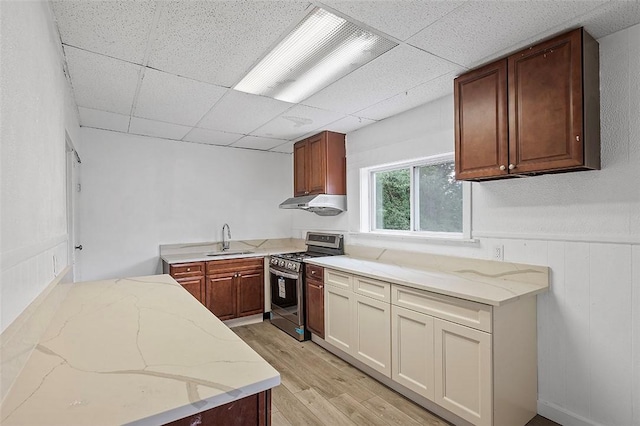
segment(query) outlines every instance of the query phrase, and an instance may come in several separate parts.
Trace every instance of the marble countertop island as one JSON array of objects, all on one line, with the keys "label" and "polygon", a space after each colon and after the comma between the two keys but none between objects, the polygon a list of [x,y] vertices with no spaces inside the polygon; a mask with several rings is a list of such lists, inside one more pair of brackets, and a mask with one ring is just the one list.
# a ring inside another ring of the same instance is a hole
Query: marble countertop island
[{"label": "marble countertop island", "polygon": [[153,276],[99,281],[74,284],[2,403],[0,413],[1,425],[70,425],[162,424],[186,417],[272,388],[280,383],[280,374],[168,275]]},{"label": "marble countertop island", "polygon": [[[386,263],[368,259],[362,259],[349,256],[334,256],[330,257],[311,258],[303,260],[307,263],[383,281],[494,306],[499,306],[526,296],[532,296],[548,290],[548,268],[544,267],[500,262],[475,261],[477,267],[469,267],[468,263],[457,267],[449,265],[449,270],[445,271],[422,269],[414,266]],[[461,258],[460,262],[469,262]]]}]

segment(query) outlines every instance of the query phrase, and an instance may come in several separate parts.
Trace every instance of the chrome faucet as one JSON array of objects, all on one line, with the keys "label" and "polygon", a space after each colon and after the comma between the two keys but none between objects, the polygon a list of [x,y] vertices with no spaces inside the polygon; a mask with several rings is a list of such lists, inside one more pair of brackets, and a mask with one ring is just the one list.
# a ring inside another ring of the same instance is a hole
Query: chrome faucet
[{"label": "chrome faucet", "polygon": [[226,223],[225,223],[222,228],[222,251],[225,251],[229,249],[229,247],[230,241],[225,240],[225,227],[227,230],[227,238],[230,240],[231,238],[230,228],[228,224]]}]

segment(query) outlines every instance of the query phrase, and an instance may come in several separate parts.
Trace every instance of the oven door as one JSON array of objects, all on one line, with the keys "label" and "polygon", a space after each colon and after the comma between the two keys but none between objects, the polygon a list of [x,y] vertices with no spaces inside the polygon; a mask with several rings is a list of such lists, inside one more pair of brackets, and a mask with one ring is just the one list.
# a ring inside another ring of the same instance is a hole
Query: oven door
[{"label": "oven door", "polygon": [[270,267],[271,307],[273,312],[293,323],[299,325],[303,324],[301,292],[301,286],[302,284],[301,275],[296,273],[281,271]]}]

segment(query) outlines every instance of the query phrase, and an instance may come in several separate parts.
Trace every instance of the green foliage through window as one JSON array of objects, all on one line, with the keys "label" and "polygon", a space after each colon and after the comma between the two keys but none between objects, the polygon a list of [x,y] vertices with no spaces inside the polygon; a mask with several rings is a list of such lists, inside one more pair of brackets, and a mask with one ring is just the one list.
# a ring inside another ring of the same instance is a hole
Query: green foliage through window
[{"label": "green foliage through window", "polygon": [[375,173],[376,193],[376,229],[409,230],[411,217],[410,210],[410,169],[403,169]]}]

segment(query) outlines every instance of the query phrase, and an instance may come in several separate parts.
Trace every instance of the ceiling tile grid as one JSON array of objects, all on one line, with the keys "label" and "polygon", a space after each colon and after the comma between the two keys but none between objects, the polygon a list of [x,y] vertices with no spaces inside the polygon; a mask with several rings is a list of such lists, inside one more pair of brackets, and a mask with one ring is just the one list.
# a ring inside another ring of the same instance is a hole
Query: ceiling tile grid
[{"label": "ceiling tile grid", "polygon": [[371,124],[375,123],[375,120],[365,118],[351,115],[348,115],[341,119],[329,124],[331,131],[342,133],[347,133],[353,131]]},{"label": "ceiling tile grid", "polygon": [[465,3],[465,1],[427,1],[422,0],[414,1],[368,0],[361,1],[327,0],[322,3],[373,28],[400,40],[405,41],[410,37]]},{"label": "ceiling tile grid", "polygon": [[291,108],[294,104],[289,103],[262,96],[252,95],[234,90],[230,90],[198,124],[198,127],[216,130],[222,130],[239,133],[248,134],[260,127],[280,114]]},{"label": "ceiling tile grid", "polygon": [[304,11],[310,4],[305,1],[284,1],[174,1],[167,4],[164,14],[160,20],[156,38],[153,42],[148,65],[160,70],[226,87],[230,87],[241,79],[258,58],[265,53],[284,32],[301,18]]},{"label": "ceiling tile grid", "polygon": [[78,107],[80,122],[83,126],[122,132],[127,132],[129,127],[130,117],[131,116],[119,114],[88,108]]},{"label": "ceiling tile grid", "polygon": [[144,57],[148,39],[157,5],[155,1],[103,1],[65,0],[52,2],[54,12],[57,20],[61,38],[63,43],[80,48],[124,60],[141,64]]},{"label": "ceiling tile grid", "polygon": [[282,145],[284,141],[280,139],[262,137],[258,136],[246,136],[241,139],[237,141],[232,144],[233,147],[244,148],[256,149],[261,150],[269,150],[272,148]]},{"label": "ceiling tile grid", "polygon": [[281,153],[292,154],[293,152],[293,148],[294,142],[292,141],[288,141],[269,150],[272,152],[277,152]]},{"label": "ceiling tile grid", "polygon": [[64,46],[64,50],[72,82],[73,89],[78,106],[129,115],[132,107],[138,80],[142,67],[138,65],[68,46]]},{"label": "ceiling tile grid", "polygon": [[515,50],[521,41],[534,37],[544,31],[596,7],[605,1],[583,0],[585,1],[471,1],[438,21],[407,40],[408,43],[466,67],[474,67],[505,50]]},{"label": "ceiling tile grid", "polygon": [[190,127],[140,118],[135,117],[131,117],[129,133],[148,136],[177,140],[181,140],[191,129]]},{"label": "ceiling tile grid", "polygon": [[138,117],[190,126],[194,126],[229,89],[211,84],[201,82],[148,68],[146,68],[142,81],[134,113]]},{"label": "ceiling tile grid", "polygon": [[317,129],[321,129],[322,127],[339,119],[345,117],[342,113],[315,108],[303,105],[296,105],[258,129],[252,133],[252,136],[259,136],[289,140],[295,139]]},{"label": "ceiling tile grid", "polygon": [[184,141],[215,145],[227,146],[238,140],[244,136],[243,134],[232,133],[212,130],[199,128],[193,128],[187,135],[183,137]]},{"label": "ceiling tile grid", "polygon": [[400,45],[324,89],[302,102],[305,105],[327,109],[333,109],[348,114],[353,114],[371,105],[394,96],[421,83],[431,80],[437,77],[463,68],[411,46],[405,45]]}]

